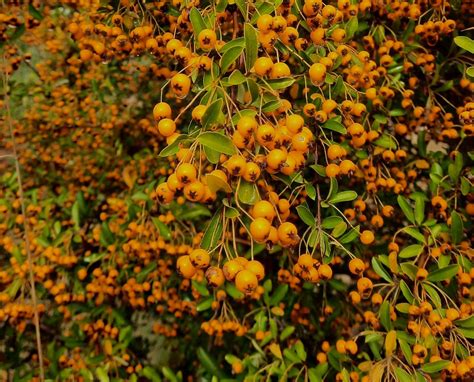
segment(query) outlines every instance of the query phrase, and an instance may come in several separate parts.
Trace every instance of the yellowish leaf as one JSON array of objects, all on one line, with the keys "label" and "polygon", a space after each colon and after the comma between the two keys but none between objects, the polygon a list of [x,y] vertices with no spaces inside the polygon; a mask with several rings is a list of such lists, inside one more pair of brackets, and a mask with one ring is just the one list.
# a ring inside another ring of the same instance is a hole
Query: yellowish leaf
[{"label": "yellowish leaf", "polygon": [[276,358],[281,359],[282,359],[282,355],[280,346],[276,343],[273,343],[269,345],[269,349],[270,351]]},{"label": "yellowish leaf", "polygon": [[369,381],[372,382],[381,382],[385,369],[385,368],[382,364],[378,363],[370,370],[369,375]]},{"label": "yellowish leaf", "polygon": [[394,251],[390,253],[388,257],[389,261],[389,267],[392,273],[397,274],[398,274],[399,271],[398,266],[398,260],[397,262],[398,257],[397,253]]},{"label": "yellowish leaf", "polygon": [[135,168],[131,166],[126,166],[128,167],[125,167],[122,173],[122,176],[124,181],[129,188],[132,189],[138,177],[137,172]]},{"label": "yellowish leaf", "polygon": [[232,192],[232,190],[229,184],[225,181],[217,176],[211,174],[207,174],[205,178],[206,178],[206,181],[207,185],[211,191],[211,192],[215,193],[218,191],[223,190],[223,191],[228,193]]},{"label": "yellowish leaf", "polygon": [[362,372],[367,372],[371,369],[373,365],[372,361],[364,361],[359,364],[358,367]]},{"label": "yellowish leaf", "polygon": [[395,330],[392,330],[388,332],[388,333],[385,340],[385,351],[387,356],[391,356],[396,348],[397,345],[396,344],[397,335]]}]

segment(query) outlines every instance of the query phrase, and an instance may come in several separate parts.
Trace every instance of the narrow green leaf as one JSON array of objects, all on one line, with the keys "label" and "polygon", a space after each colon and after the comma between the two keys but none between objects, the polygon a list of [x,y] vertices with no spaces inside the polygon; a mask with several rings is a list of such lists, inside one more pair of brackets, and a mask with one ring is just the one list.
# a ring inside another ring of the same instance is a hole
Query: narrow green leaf
[{"label": "narrow green leaf", "polygon": [[257,32],[254,27],[250,23],[246,23],[244,27],[245,49],[245,53],[246,57],[245,63],[247,71],[250,71],[254,64],[257,58],[258,52],[258,39]]},{"label": "narrow green leaf", "polygon": [[379,314],[381,323],[387,331],[392,330],[392,323],[390,317],[390,305],[388,301],[384,301],[380,307]]},{"label": "narrow green leaf", "polygon": [[436,373],[444,369],[451,364],[451,360],[438,360],[440,361],[431,362],[424,365],[420,368],[425,372],[430,374],[435,373]]},{"label": "narrow green leaf", "polygon": [[307,206],[308,205],[300,205],[296,207],[297,212],[302,221],[307,225],[311,227],[315,225],[316,221],[315,217],[313,215]]},{"label": "narrow green leaf", "polygon": [[193,32],[196,39],[201,31],[204,29],[206,29],[206,25],[203,18],[202,17],[200,12],[197,8],[193,7],[190,12],[189,15],[190,20],[193,28]]},{"label": "narrow green leaf", "polygon": [[226,376],[222,368],[220,368],[218,364],[214,358],[207,352],[201,347],[200,346],[197,350],[197,356],[202,365],[211,375],[216,376],[220,378],[225,378]]},{"label": "narrow green leaf", "polygon": [[413,382],[413,379],[410,374],[409,375],[406,371],[399,367],[396,367],[395,369],[395,373],[397,377],[400,382]]},{"label": "narrow green leaf", "polygon": [[435,288],[434,289],[431,285],[427,285],[429,284],[425,282],[421,285],[423,285],[423,287],[426,291],[430,297],[436,308],[441,308],[442,304],[441,298]]},{"label": "narrow green leaf", "polygon": [[392,150],[397,148],[397,144],[395,140],[395,139],[388,135],[384,134],[382,134],[378,139],[374,141],[374,144],[380,147],[388,149],[392,149]]},{"label": "narrow green leaf", "polygon": [[400,289],[403,295],[408,302],[408,303],[413,304],[413,303],[415,300],[414,296],[411,291],[410,289],[404,280],[400,280]]},{"label": "narrow green leaf", "polygon": [[423,248],[423,246],[418,244],[414,244],[406,247],[399,253],[399,258],[405,259],[406,258],[410,258],[418,256],[422,252]]},{"label": "narrow green leaf", "polygon": [[221,71],[222,73],[226,73],[229,68],[230,68],[232,64],[234,64],[243,51],[243,47],[237,46],[228,50],[223,54],[221,59],[220,62]]},{"label": "narrow green leaf", "polygon": [[238,190],[238,197],[241,202],[245,204],[252,205],[256,203],[258,201],[259,197],[258,191],[255,184],[251,183],[241,180],[240,183]]},{"label": "narrow green leaf", "polygon": [[415,219],[413,210],[407,199],[400,195],[397,197],[397,201],[399,205],[406,217],[410,222],[414,224],[415,223]]},{"label": "narrow green leaf", "polygon": [[374,257],[372,257],[371,264],[372,262],[372,266],[375,272],[386,281],[391,284],[393,283],[393,280],[388,273],[383,267],[381,263]]},{"label": "narrow green leaf", "polygon": [[453,264],[443,268],[430,272],[427,279],[432,282],[436,282],[448,280],[452,279],[457,273],[459,269],[459,267],[457,264]]},{"label": "narrow green leaf", "polygon": [[280,284],[270,298],[270,304],[271,306],[275,306],[277,305],[283,300],[287,293],[289,288],[288,284]]},{"label": "narrow green leaf", "polygon": [[197,137],[197,141],[204,146],[223,154],[231,155],[235,154],[235,148],[230,138],[222,134],[215,132],[204,132]]},{"label": "narrow green leaf", "polygon": [[323,128],[337,132],[341,134],[346,134],[347,132],[347,130],[340,122],[333,118],[326,121],[322,126]]},{"label": "narrow green leaf", "polygon": [[196,307],[197,312],[200,312],[205,311],[211,308],[213,300],[213,297],[209,297],[198,304]]},{"label": "narrow green leaf", "polygon": [[162,222],[156,217],[152,217],[152,221],[155,227],[156,228],[157,228],[161,236],[166,240],[170,240],[171,238],[172,237],[170,228]]},{"label": "narrow green leaf", "polygon": [[286,326],[284,330],[281,332],[280,337],[280,341],[284,341],[285,340],[294,332],[296,328],[293,326]]},{"label": "narrow green leaf", "polygon": [[223,99],[219,98],[216,100],[208,106],[202,118],[202,125],[205,129],[211,126],[218,120],[219,114],[221,111],[223,107]]},{"label": "narrow green leaf", "polygon": [[201,241],[201,247],[207,250],[211,248],[215,247],[218,241],[221,237],[223,228],[221,222],[221,210],[219,209],[214,215],[206,229],[206,230]]},{"label": "narrow green leaf", "polygon": [[415,206],[414,214],[415,220],[418,225],[422,224],[425,218],[424,214],[425,208],[425,204],[424,195],[422,196],[418,194],[414,194]]},{"label": "narrow green leaf", "polygon": [[456,45],[472,54],[474,54],[474,40],[473,40],[467,36],[458,36],[454,38],[454,41]]},{"label": "narrow green leaf", "polygon": [[343,191],[338,193],[328,201],[328,202],[332,204],[336,204],[341,202],[345,202],[355,200],[357,197],[357,193],[354,191]]},{"label": "narrow green leaf", "polygon": [[463,222],[462,218],[460,214],[454,211],[453,211],[451,215],[451,235],[453,243],[454,244],[458,244],[461,242],[463,235]]}]

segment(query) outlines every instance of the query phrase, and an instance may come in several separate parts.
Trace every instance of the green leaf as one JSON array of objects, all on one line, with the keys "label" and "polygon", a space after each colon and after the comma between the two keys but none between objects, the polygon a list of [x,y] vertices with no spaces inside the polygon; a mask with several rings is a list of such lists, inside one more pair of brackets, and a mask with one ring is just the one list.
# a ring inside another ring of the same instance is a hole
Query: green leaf
[{"label": "green leaf", "polygon": [[255,184],[242,180],[241,179],[238,189],[238,197],[241,202],[245,204],[252,205],[256,203],[258,201],[259,197],[258,191]]},{"label": "green leaf", "polygon": [[[10,37],[9,39],[9,43],[11,43],[18,39],[25,33],[26,29],[25,25],[24,24],[20,24],[22,25],[17,26],[14,32]],[[1,48],[1,44],[0,46]]]},{"label": "green leaf", "polygon": [[410,345],[404,340],[398,337],[398,333],[397,332],[398,341],[403,354],[407,362],[411,365],[412,361],[411,362],[412,357],[412,353]]},{"label": "green leaf", "polygon": [[296,353],[299,359],[304,362],[306,360],[307,354],[304,347],[303,342],[302,344],[301,340],[298,340],[294,345],[294,347],[296,351]]},{"label": "green leaf", "polygon": [[77,230],[80,228],[81,220],[79,204],[77,200],[76,200],[73,205],[72,207],[71,214],[72,220],[74,223],[76,230]]},{"label": "green leaf", "polygon": [[402,109],[392,109],[389,113],[389,115],[393,117],[397,117],[402,116],[406,114],[406,111]]},{"label": "green leaf", "polygon": [[149,366],[145,366],[140,374],[152,382],[161,382],[161,378],[157,372],[151,367]]},{"label": "green leaf", "polygon": [[462,334],[465,338],[470,339],[474,339],[474,329],[468,328],[467,329],[461,328],[457,328],[458,332]]},{"label": "green leaf", "polygon": [[180,148],[180,144],[186,137],[186,135],[179,135],[174,141],[174,142],[169,145],[162,150],[159,154],[160,157],[165,157],[172,156],[178,153],[178,152]]},{"label": "green leaf", "polygon": [[206,229],[201,242],[201,248],[208,250],[211,248],[215,247],[217,243],[221,237],[223,229],[221,222],[221,210],[219,209],[214,215]]},{"label": "green leaf", "polygon": [[388,273],[383,267],[381,263],[374,257],[372,257],[371,264],[372,262],[372,266],[375,272],[386,281],[391,284],[394,282]]},{"label": "green leaf", "polygon": [[221,71],[222,73],[226,73],[229,67],[234,63],[235,63],[238,58],[242,53],[243,51],[243,47],[238,46],[232,48],[228,50],[223,54],[221,59],[220,62]]},{"label": "green leaf", "polygon": [[139,283],[143,283],[147,278],[147,276],[157,268],[157,263],[155,262],[151,262],[137,274],[137,280]]},{"label": "green leaf", "polygon": [[201,347],[200,346],[197,350],[197,356],[202,365],[212,376],[216,376],[220,378],[225,378],[226,376],[222,368],[219,367],[218,364],[214,358]]},{"label": "green leaf", "polygon": [[346,244],[350,243],[359,237],[360,233],[360,226],[356,226],[356,227],[345,234],[339,239],[339,242],[342,244]]},{"label": "green leaf", "polygon": [[296,328],[293,326],[286,326],[284,330],[281,332],[280,337],[280,341],[284,341],[285,340],[294,332]]},{"label": "green leaf", "polygon": [[161,236],[166,240],[170,240],[172,237],[170,228],[168,228],[168,226],[159,220],[160,219],[156,217],[152,217],[152,221],[155,227],[159,231],[160,235]]},{"label": "green leaf", "polygon": [[460,214],[454,211],[453,211],[451,215],[451,236],[453,243],[454,244],[458,244],[461,242],[463,235],[463,222],[462,218]]},{"label": "green leaf", "polygon": [[245,49],[245,59],[246,57],[245,63],[247,71],[250,71],[254,64],[257,58],[258,52],[258,37],[257,32],[254,27],[250,23],[246,23],[244,27]]},{"label": "green leaf", "polygon": [[459,152],[457,152],[454,161],[454,163],[450,163],[448,167],[448,173],[453,182],[457,182],[463,168],[463,155]]},{"label": "green leaf", "polygon": [[426,364],[421,367],[421,370],[429,374],[436,373],[444,369],[449,365],[451,364],[451,361],[447,360],[438,360],[440,361],[431,362]]},{"label": "green leaf", "polygon": [[387,331],[392,330],[392,323],[390,317],[390,305],[388,301],[384,301],[380,307],[379,314],[381,323]]},{"label": "green leaf", "polygon": [[358,18],[356,17],[352,17],[349,21],[346,26],[346,39],[351,39],[357,31],[358,29]]},{"label": "green leaf", "polygon": [[96,368],[95,373],[97,377],[100,382],[109,382],[110,380],[107,371],[103,370],[105,369],[101,367],[97,367],[99,368]]},{"label": "green leaf", "polygon": [[218,164],[220,160],[220,153],[217,151],[210,148],[206,146],[203,146],[204,152],[205,155],[208,161],[213,164]]},{"label": "green leaf", "polygon": [[213,300],[214,300],[213,297],[209,297],[198,304],[196,307],[197,312],[200,312],[205,311],[211,308]]},{"label": "green leaf", "polygon": [[411,258],[420,255],[423,250],[423,246],[418,244],[414,244],[404,248],[399,254],[399,258],[405,259],[406,258]]},{"label": "green leaf", "polygon": [[426,291],[430,297],[430,298],[434,304],[438,309],[441,308],[442,304],[441,298],[435,288],[434,288],[426,283],[422,283],[423,287]]},{"label": "green leaf", "polygon": [[408,302],[408,303],[413,304],[413,303],[415,300],[414,296],[411,291],[410,289],[404,280],[400,280],[400,289],[403,295]]},{"label": "green leaf", "polygon": [[238,85],[243,83],[246,81],[246,77],[237,69],[232,72],[232,73],[229,77],[229,85]]},{"label": "green leaf", "polygon": [[411,375],[406,372],[406,371],[399,367],[396,367],[395,369],[395,373],[397,377],[400,382],[413,382],[413,379]]},{"label": "green leaf", "polygon": [[218,99],[208,106],[202,118],[202,125],[205,129],[211,126],[217,121],[219,117],[219,113],[220,113],[223,107],[223,100],[219,97]]},{"label": "green leaf", "polygon": [[415,219],[413,210],[406,198],[405,198],[401,195],[397,196],[397,201],[399,205],[406,217],[410,222],[414,224],[415,223]]},{"label": "green leaf", "polygon": [[310,183],[306,183],[305,186],[305,190],[307,194],[310,199],[315,200],[316,198],[316,190],[314,186]]},{"label": "green leaf", "polygon": [[29,4],[28,9],[29,9],[29,13],[37,20],[41,21],[43,18],[42,14],[31,4]]},{"label": "green leaf", "polygon": [[474,315],[471,315],[470,317],[456,321],[456,326],[469,329],[474,329]]},{"label": "green leaf", "polygon": [[325,218],[324,218],[322,223],[321,226],[322,228],[327,229],[332,229],[336,227],[339,223],[343,221],[343,220],[341,217],[337,216],[330,216]]},{"label": "green leaf", "polygon": [[235,148],[230,138],[222,134],[215,132],[204,132],[197,137],[197,141],[204,146],[223,154],[231,155],[235,154]]},{"label": "green leaf", "polygon": [[341,134],[345,134],[347,133],[347,129],[337,120],[334,118],[326,121],[322,126],[323,128],[337,132]]},{"label": "green leaf", "polygon": [[162,372],[165,378],[171,382],[179,382],[177,377],[173,371],[168,367],[167,366],[163,366],[162,368]]},{"label": "green leaf", "polygon": [[374,144],[380,147],[388,149],[392,149],[392,150],[397,148],[397,144],[394,138],[386,134],[382,134],[378,139],[374,141]]},{"label": "green leaf", "polygon": [[222,47],[220,50],[220,51],[223,55],[224,53],[232,48],[236,47],[240,47],[244,48],[245,46],[245,41],[243,37],[239,37],[241,38],[237,38],[228,42],[224,45]]},{"label": "green leaf", "polygon": [[194,37],[197,39],[200,32],[204,29],[206,29],[206,25],[199,10],[197,8],[193,7],[190,12],[189,15],[190,20],[193,28]]},{"label": "green leaf", "polygon": [[427,279],[432,282],[436,282],[448,280],[454,277],[457,273],[460,267],[456,264],[454,264],[431,272],[430,271]]},{"label": "green leaf", "polygon": [[291,86],[295,81],[295,79],[291,78],[281,78],[283,79],[269,80],[267,82],[271,88],[275,90],[285,89]]},{"label": "green leaf", "polygon": [[100,240],[101,244],[105,246],[110,245],[115,242],[115,236],[111,231],[109,227],[107,222],[103,222],[101,227]]},{"label": "green leaf", "polygon": [[404,232],[411,236],[420,242],[423,243],[425,242],[425,238],[423,234],[417,229],[413,227],[406,227],[403,229],[403,233]]},{"label": "green leaf", "polygon": [[244,294],[237,289],[234,283],[226,283],[226,290],[227,294],[231,296],[234,300],[239,300],[243,298],[244,296]]},{"label": "green leaf", "polygon": [[474,66],[470,66],[472,67],[467,68],[466,73],[469,77],[474,78]]},{"label": "green leaf", "polygon": [[409,313],[409,310],[411,305],[408,303],[397,303],[395,307],[398,311],[402,313],[407,314]]},{"label": "green leaf", "polygon": [[313,215],[306,204],[302,205],[300,205],[296,207],[296,208],[298,215],[305,224],[311,227],[315,225],[316,221],[315,217]]},{"label": "green leaf", "polygon": [[424,201],[425,196],[424,195],[422,196],[417,193],[413,195],[413,197],[415,201],[415,207],[414,214],[415,220],[418,225],[422,224],[425,218],[424,214],[425,208],[425,199]]},{"label": "green leaf", "polygon": [[472,54],[474,54],[474,40],[466,36],[458,36],[454,38],[454,43],[457,45],[461,48],[467,51]]},{"label": "green leaf", "polygon": [[288,284],[280,284],[276,289],[272,295],[270,299],[270,304],[271,306],[275,306],[277,305],[283,300],[287,293],[289,288]]},{"label": "green leaf", "polygon": [[342,381],[345,382],[351,382],[351,379],[349,373],[345,367],[341,372],[342,377]]},{"label": "green leaf", "polygon": [[244,0],[235,0],[235,4],[237,4],[237,6],[241,12],[244,17],[244,19],[247,19],[247,2]]},{"label": "green leaf", "polygon": [[355,200],[358,196],[356,192],[354,191],[343,191],[338,193],[328,201],[329,203],[334,204]]},{"label": "green leaf", "polygon": [[192,280],[192,285],[195,290],[202,296],[206,297],[210,294],[205,283],[206,282],[202,283],[195,280]]},{"label": "green leaf", "polygon": [[228,0],[219,0],[217,5],[216,6],[216,12],[221,13],[219,12],[224,12],[227,6],[228,2]]},{"label": "green leaf", "polygon": [[331,234],[334,238],[338,238],[339,237],[346,232],[348,226],[346,222],[342,221],[336,225],[331,233]]}]

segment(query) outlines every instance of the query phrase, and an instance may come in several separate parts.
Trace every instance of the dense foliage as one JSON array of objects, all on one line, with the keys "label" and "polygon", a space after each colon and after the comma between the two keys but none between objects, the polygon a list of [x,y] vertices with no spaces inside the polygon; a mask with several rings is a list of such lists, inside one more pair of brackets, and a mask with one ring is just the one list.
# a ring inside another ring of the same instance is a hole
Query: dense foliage
[{"label": "dense foliage", "polygon": [[474,41],[469,37],[472,27],[471,1],[321,0],[161,0],[35,0],[31,2],[7,1],[0,7],[0,40],[2,81],[0,153],[0,379],[7,381],[192,381],[263,381],[267,380],[322,381],[470,381],[474,379],[473,255],[474,175],[472,169],[474,124]]}]

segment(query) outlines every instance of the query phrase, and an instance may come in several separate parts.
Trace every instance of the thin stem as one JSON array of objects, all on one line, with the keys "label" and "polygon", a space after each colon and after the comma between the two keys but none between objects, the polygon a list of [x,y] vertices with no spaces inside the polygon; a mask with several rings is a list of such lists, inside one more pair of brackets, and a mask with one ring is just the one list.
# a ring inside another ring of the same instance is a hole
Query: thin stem
[{"label": "thin stem", "polygon": [[29,225],[26,212],[20,165],[19,162],[17,148],[12,125],[10,105],[10,100],[7,88],[8,88],[8,79],[5,73],[4,80],[4,90],[6,115],[7,123],[12,144],[13,152],[12,156],[14,157],[19,190],[18,189],[22,213],[25,220],[23,222],[28,265],[29,276],[31,287],[31,291],[34,313],[34,322],[36,335],[37,349],[39,365],[40,381],[44,381],[44,368],[41,337],[39,315],[38,308],[32,259],[31,247],[29,237]]}]

